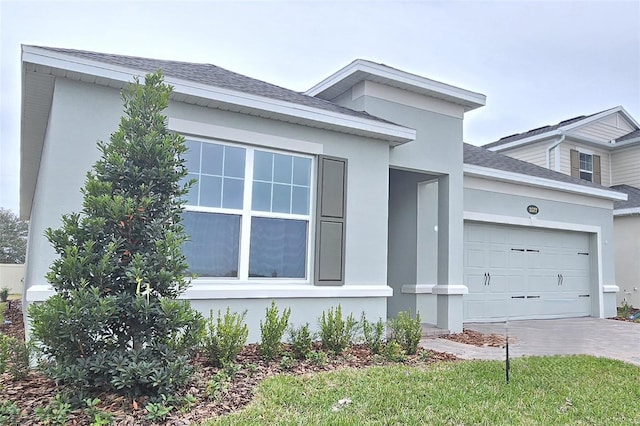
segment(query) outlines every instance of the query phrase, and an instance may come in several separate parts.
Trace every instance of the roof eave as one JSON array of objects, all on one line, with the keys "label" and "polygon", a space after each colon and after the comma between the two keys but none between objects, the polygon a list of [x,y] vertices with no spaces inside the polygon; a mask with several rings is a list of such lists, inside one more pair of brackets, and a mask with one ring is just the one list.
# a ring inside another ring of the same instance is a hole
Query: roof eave
[{"label": "roof eave", "polygon": [[603,188],[591,187],[528,175],[486,167],[469,164],[464,164],[463,169],[464,174],[470,176],[475,176],[493,180],[500,181],[541,188],[549,189],[615,201],[627,201],[627,194]]},{"label": "roof eave", "polygon": [[[393,146],[415,140],[416,131],[406,127],[363,117],[357,117],[307,106],[198,83],[169,76],[165,76],[165,81],[173,86],[175,93],[181,93],[188,96],[194,96],[265,112],[274,116],[285,116],[294,117],[303,122],[312,123],[322,123],[322,127],[326,127],[339,131],[343,131],[377,139],[386,140]],[[130,82],[132,77],[136,75],[143,76],[147,73],[142,70],[103,63],[82,58],[33,46],[23,46],[23,61],[58,69],[104,78],[126,84]]]},{"label": "roof eave", "polygon": [[634,208],[615,209],[613,212],[614,217],[621,216],[629,216],[640,215],[640,207],[632,207]]},{"label": "roof eave", "polygon": [[481,94],[392,68],[387,66],[360,59],[358,59],[318,83],[304,93],[321,99],[330,100],[341,94],[332,90],[340,83],[359,72],[363,73],[362,77],[352,83],[351,86],[360,81],[365,80],[370,76],[375,76],[390,83],[398,83],[409,86],[418,93],[446,100],[463,106],[466,112],[484,106],[486,102],[486,96]]}]

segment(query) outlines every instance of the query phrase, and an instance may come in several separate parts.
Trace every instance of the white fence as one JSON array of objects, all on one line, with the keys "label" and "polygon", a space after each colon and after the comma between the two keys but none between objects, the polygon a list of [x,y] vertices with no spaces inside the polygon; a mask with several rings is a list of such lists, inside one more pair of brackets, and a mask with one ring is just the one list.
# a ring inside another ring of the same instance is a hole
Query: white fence
[{"label": "white fence", "polygon": [[9,288],[9,294],[22,294],[24,277],[24,264],[0,264],[0,289],[5,287]]}]

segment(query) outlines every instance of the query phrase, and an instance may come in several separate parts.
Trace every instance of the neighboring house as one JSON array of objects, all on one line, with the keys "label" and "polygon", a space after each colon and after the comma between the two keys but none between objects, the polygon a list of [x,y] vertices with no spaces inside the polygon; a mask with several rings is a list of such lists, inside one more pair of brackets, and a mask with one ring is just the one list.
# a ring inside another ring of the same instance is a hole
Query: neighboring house
[{"label": "neighboring house", "polygon": [[616,203],[614,209],[616,283],[620,288],[618,303],[626,302],[640,307],[640,126],[623,107],[617,107],[590,115],[572,118],[556,124],[505,137],[484,147],[492,151],[497,152],[591,182],[598,183],[629,195],[627,201],[621,200]]},{"label": "neighboring house", "polygon": [[53,294],[44,277],[56,255],[42,234],[47,227],[60,227],[60,215],[82,209],[81,192],[86,173],[99,156],[95,141],[106,140],[117,127],[122,111],[120,90],[135,77],[160,68],[174,89],[167,112],[169,129],[184,135],[188,144],[187,166],[199,184],[190,192],[183,221],[192,240],[183,247],[191,270],[199,275],[183,296],[207,316],[211,309],[247,310],[251,341],[259,340],[259,322],[271,300],[292,309],[291,322],[316,324],[321,312],[340,303],[345,313],[365,313],[370,320],[391,317],[403,310],[420,311],[424,321],[459,333],[465,320],[490,321],[508,318],[545,318],[588,315],[602,317],[615,313],[613,248],[605,243],[613,237],[612,204],[627,197],[609,189],[463,144],[463,113],[484,105],[486,96],[368,61],[356,60],[302,94],[209,65],[123,56],[66,49],[23,46],[23,86],[21,158],[21,216],[30,220],[24,304],[40,302]]}]

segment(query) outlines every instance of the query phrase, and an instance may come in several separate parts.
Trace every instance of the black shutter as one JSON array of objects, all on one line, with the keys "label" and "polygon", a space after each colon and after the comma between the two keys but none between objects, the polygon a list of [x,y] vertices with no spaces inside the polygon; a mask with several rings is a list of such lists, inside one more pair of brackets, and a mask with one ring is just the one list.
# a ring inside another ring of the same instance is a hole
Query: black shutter
[{"label": "black shutter", "polygon": [[347,159],[331,157],[320,155],[318,161],[315,250],[315,285],[334,286],[344,285],[345,257],[346,194],[347,184]]}]

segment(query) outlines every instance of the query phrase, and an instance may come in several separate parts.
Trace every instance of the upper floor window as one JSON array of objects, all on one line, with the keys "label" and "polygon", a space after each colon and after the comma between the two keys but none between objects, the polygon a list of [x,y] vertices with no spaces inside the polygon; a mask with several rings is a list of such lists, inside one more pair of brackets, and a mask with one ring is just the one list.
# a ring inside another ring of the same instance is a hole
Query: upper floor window
[{"label": "upper floor window", "polygon": [[185,229],[191,238],[183,247],[191,272],[203,277],[264,278],[286,278],[307,279],[311,199],[312,157],[212,142],[186,140],[188,151],[185,158],[189,173],[188,178],[197,180],[187,197],[187,204],[183,215]]},{"label": "upper floor window", "polygon": [[580,163],[579,167],[580,171],[580,178],[589,181],[593,181],[593,156],[590,154],[588,154],[581,152],[579,154],[579,159]]},{"label": "upper floor window", "polygon": [[601,168],[601,160],[600,156],[592,153],[578,151],[578,149],[570,149],[570,164],[571,176],[599,184],[601,184],[602,177]]}]

